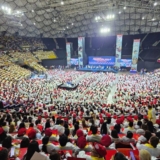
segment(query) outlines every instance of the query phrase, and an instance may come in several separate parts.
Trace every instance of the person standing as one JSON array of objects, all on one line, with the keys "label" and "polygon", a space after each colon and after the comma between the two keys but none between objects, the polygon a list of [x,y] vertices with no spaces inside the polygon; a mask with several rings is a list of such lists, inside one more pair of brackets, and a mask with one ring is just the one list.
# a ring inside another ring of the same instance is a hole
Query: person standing
[{"label": "person standing", "polygon": [[154,108],[150,105],[148,107],[148,119],[154,123],[156,123],[156,112]]}]

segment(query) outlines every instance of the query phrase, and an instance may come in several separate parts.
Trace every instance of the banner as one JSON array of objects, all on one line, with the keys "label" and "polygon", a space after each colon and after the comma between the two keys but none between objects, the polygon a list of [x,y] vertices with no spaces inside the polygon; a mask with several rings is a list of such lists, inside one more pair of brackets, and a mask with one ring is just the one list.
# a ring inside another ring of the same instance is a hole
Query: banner
[{"label": "banner", "polygon": [[89,56],[89,65],[104,65],[111,66],[115,65],[115,57],[113,56],[105,56],[97,57]]},{"label": "banner", "polygon": [[132,56],[132,63],[131,70],[133,71],[137,71],[137,66],[139,53],[140,45],[140,39],[134,39],[133,45]]},{"label": "banner", "polygon": [[78,65],[78,58],[71,58],[71,65]]},{"label": "banner", "polygon": [[122,39],[123,35],[117,35],[116,46],[116,58],[115,65],[116,67],[120,67],[121,53],[122,55],[121,51],[122,53]]},{"label": "banner", "polygon": [[85,38],[83,37],[78,37],[78,57],[79,67],[83,67],[83,57],[85,53]]},{"label": "banner", "polygon": [[66,43],[66,47],[67,59],[67,66],[70,66],[71,64],[71,43],[66,42],[68,43]]},{"label": "banner", "polygon": [[131,67],[132,63],[132,59],[121,59],[120,62],[120,66],[123,67]]}]

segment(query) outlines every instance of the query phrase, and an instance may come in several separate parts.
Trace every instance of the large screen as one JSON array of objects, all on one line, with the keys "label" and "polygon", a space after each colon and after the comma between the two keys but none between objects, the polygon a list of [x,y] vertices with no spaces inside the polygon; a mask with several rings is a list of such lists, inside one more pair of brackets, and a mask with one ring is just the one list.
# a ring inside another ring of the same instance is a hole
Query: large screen
[{"label": "large screen", "polygon": [[78,58],[71,58],[71,65],[78,65]]},{"label": "large screen", "polygon": [[121,59],[120,62],[120,66],[123,67],[131,67],[132,61],[132,59]]},{"label": "large screen", "polygon": [[115,65],[115,57],[113,56],[105,56],[97,57],[89,56],[89,65],[106,65],[111,66]]}]

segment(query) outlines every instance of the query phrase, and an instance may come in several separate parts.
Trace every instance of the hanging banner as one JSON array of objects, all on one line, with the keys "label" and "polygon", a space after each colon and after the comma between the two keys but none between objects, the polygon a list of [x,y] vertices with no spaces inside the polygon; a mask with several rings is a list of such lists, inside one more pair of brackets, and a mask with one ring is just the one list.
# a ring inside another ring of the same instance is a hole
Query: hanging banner
[{"label": "hanging banner", "polygon": [[85,38],[83,37],[78,37],[78,60],[80,69],[82,66],[83,68],[83,57],[85,53]]},{"label": "hanging banner", "polygon": [[66,43],[66,47],[67,59],[67,66],[70,66],[71,64],[71,43],[66,42],[68,43]]},{"label": "hanging banner", "polygon": [[132,61],[131,70],[133,71],[137,71],[137,66],[139,53],[140,45],[140,39],[134,39],[133,45],[132,56]]},{"label": "hanging banner", "polygon": [[122,41],[123,35],[117,35],[116,46],[116,57],[115,66],[120,68],[120,64],[122,51]]}]

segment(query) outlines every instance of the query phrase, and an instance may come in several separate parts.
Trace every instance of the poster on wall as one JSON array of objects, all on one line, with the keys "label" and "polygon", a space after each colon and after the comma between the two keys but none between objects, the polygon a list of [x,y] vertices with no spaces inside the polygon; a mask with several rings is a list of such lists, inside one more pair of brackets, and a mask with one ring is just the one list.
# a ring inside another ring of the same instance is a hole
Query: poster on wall
[{"label": "poster on wall", "polygon": [[115,64],[115,57],[113,56],[105,56],[97,57],[89,56],[89,65],[101,65],[110,66],[114,66]]},{"label": "poster on wall", "polygon": [[131,70],[133,71],[137,71],[137,66],[139,53],[140,45],[140,39],[134,39],[133,45],[132,56],[132,63]]},{"label": "poster on wall", "polygon": [[116,58],[115,65],[116,67],[120,67],[120,63],[122,51],[122,41],[123,35],[117,35],[116,46]]},{"label": "poster on wall", "polygon": [[83,37],[78,37],[78,59],[79,67],[83,67],[83,57],[85,53],[85,38]]},{"label": "poster on wall", "polygon": [[66,43],[66,47],[67,59],[67,66],[70,66],[71,64],[71,43]]}]

